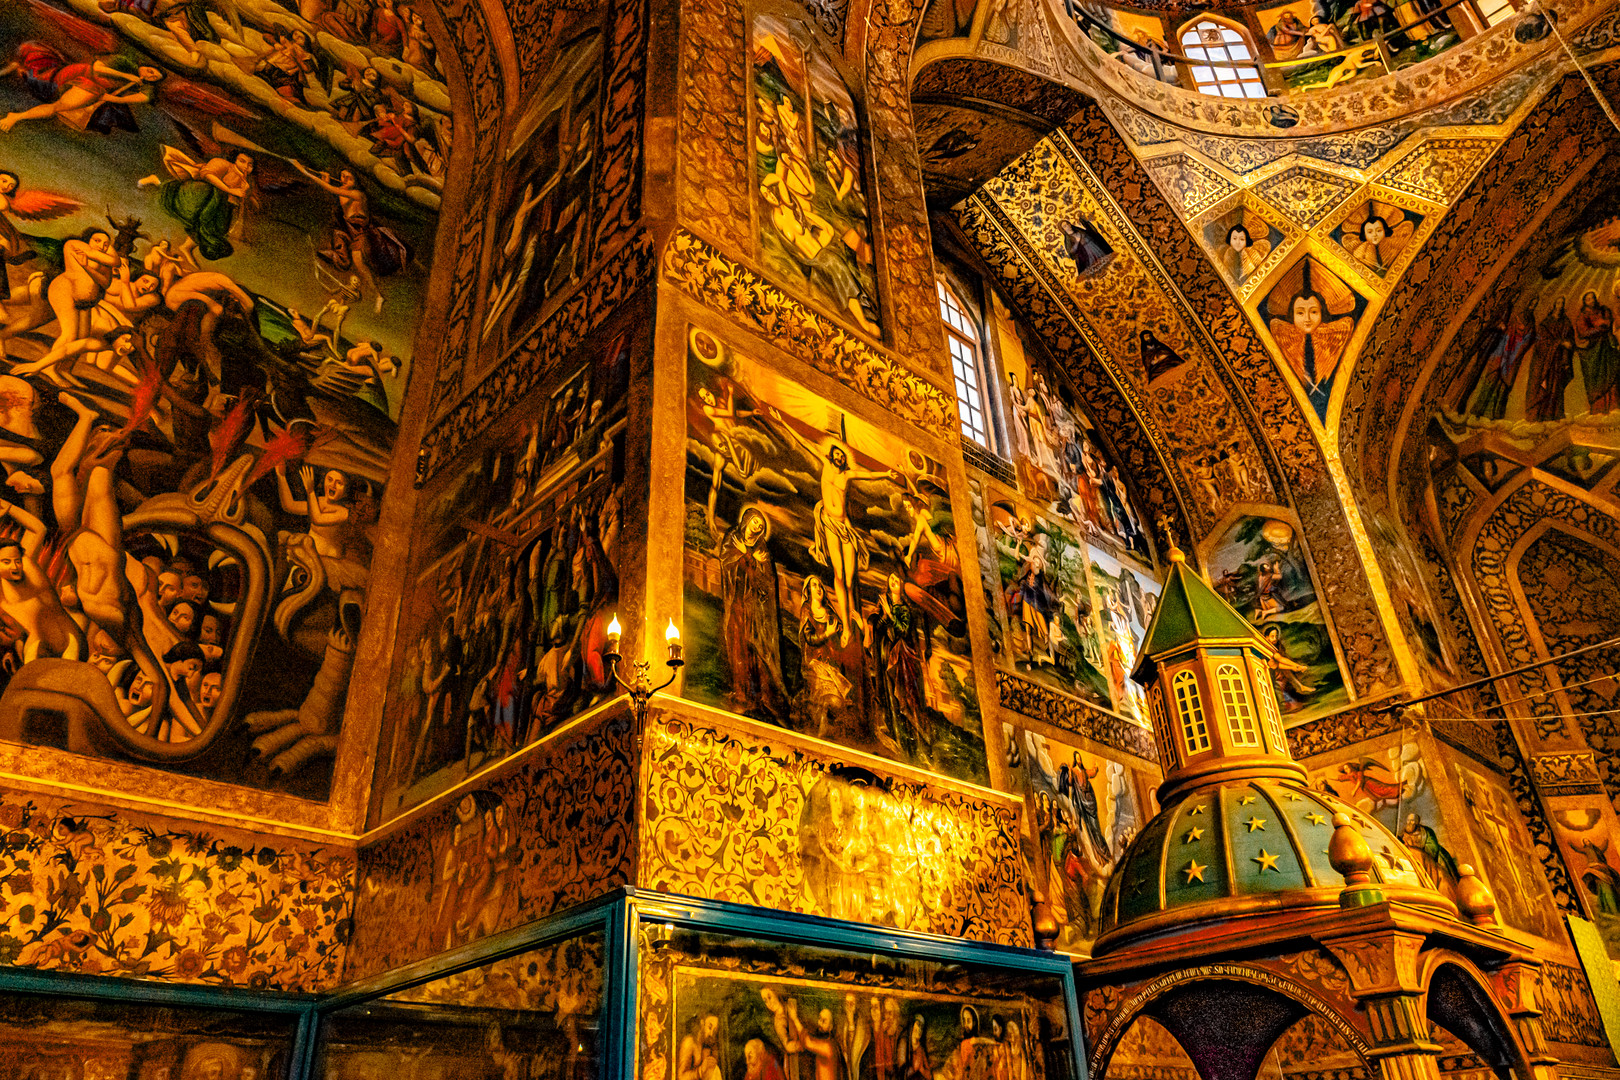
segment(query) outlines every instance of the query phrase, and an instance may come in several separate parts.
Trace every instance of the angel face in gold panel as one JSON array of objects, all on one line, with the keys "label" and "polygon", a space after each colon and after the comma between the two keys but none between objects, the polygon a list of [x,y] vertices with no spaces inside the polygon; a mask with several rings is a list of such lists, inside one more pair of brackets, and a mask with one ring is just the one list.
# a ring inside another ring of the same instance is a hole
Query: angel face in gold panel
[{"label": "angel face in gold panel", "polygon": [[1282,240],[1282,234],[1262,218],[1245,208],[1241,207],[1207,224],[1204,229],[1205,240],[1217,264],[1234,285],[1242,286],[1258,271]]},{"label": "angel face in gold panel", "polygon": [[1338,228],[1337,237],[1341,245],[1361,264],[1383,277],[1412,243],[1417,226],[1423,220],[1422,216],[1385,202],[1372,200],[1352,212]]},{"label": "angel face in gold panel", "polygon": [[1366,304],[1363,298],[1314,258],[1306,257],[1281,277],[1265,299],[1263,312],[1276,345],[1301,382],[1319,419],[1325,421],[1334,377]]}]

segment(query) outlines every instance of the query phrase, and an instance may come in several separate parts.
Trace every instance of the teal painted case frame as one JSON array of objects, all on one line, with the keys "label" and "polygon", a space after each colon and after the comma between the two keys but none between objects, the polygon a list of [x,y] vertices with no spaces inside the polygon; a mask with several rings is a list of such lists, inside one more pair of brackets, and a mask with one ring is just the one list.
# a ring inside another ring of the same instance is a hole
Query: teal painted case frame
[{"label": "teal painted case frame", "polygon": [[839,949],[894,958],[967,965],[987,970],[1056,979],[1062,987],[1073,1062],[1073,1076],[1049,1080],[1088,1080],[1083,1031],[1071,959],[1059,954],[824,919],[719,901],[695,899],[626,887],[605,897],[322,995],[304,995],[149,982],[11,968],[0,969],[0,992],[180,1007],[227,1009],[297,1017],[288,1080],[314,1080],[323,1019],[335,1012],[592,931],[604,933],[606,948],[602,1012],[603,1080],[633,1080],[638,970],[637,930],[644,923],[793,945]]}]

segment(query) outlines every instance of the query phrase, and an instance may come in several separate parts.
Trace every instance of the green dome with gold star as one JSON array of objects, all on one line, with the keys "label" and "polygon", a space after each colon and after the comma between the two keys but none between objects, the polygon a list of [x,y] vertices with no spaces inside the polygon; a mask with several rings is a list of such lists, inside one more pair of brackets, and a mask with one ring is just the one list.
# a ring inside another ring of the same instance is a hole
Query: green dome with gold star
[{"label": "green dome with gold star", "polygon": [[1382,823],[1328,794],[1312,791],[1285,778],[1215,780],[1172,796],[1117,863],[1102,903],[1101,932],[1093,954],[1100,956],[1131,941],[1201,923],[1289,909],[1338,909],[1346,880],[1330,863],[1328,851],[1336,814],[1346,814],[1373,854],[1372,878],[1388,900],[1424,907],[1454,918],[1457,907],[1434,889],[1410,850]]}]

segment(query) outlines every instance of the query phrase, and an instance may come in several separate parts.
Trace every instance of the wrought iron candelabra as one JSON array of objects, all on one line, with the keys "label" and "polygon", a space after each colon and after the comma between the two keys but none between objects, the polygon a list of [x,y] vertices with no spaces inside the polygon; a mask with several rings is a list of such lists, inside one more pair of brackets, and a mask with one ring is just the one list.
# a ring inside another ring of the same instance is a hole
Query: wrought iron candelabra
[{"label": "wrought iron candelabra", "polygon": [[671,685],[684,665],[683,650],[679,631],[671,619],[664,633],[668,652],[667,665],[671,670],[670,676],[655,687],[652,682],[652,663],[644,661],[633,662],[634,677],[628,682],[620,674],[618,668],[622,658],[619,650],[622,630],[615,614],[608,627],[606,647],[603,655],[613,680],[628,693],[638,725],[644,722],[650,698]]}]

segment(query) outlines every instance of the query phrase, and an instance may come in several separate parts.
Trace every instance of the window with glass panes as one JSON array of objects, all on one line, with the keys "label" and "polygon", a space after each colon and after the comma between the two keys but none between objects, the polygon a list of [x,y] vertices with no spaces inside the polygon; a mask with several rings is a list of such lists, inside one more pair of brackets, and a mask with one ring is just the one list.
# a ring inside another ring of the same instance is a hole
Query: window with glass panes
[{"label": "window with glass panes", "polygon": [[[1262,98],[1267,96],[1259,68],[1252,65],[1255,55],[1245,36],[1233,27],[1205,19],[1184,30],[1181,36],[1182,52],[1192,63],[1190,70],[1197,90],[1202,94],[1232,98]],[[1200,65],[1199,60],[1216,62],[1222,65],[1233,63],[1241,66]]]},{"label": "window with glass panes", "polygon": [[1493,27],[1513,17],[1517,11],[1511,0],[1476,0],[1475,6],[1488,25]]},{"label": "window with glass panes", "polygon": [[941,281],[937,285],[942,317],[945,322],[963,433],[982,447],[992,449],[981,363],[980,337],[972,316],[953,290]]}]

